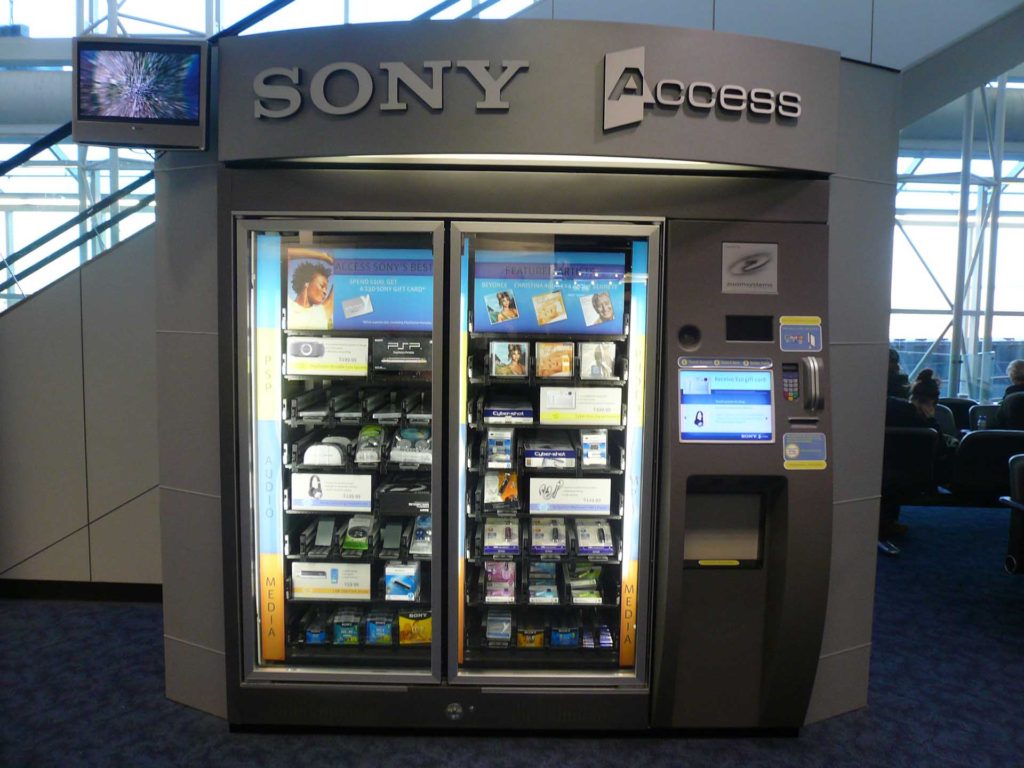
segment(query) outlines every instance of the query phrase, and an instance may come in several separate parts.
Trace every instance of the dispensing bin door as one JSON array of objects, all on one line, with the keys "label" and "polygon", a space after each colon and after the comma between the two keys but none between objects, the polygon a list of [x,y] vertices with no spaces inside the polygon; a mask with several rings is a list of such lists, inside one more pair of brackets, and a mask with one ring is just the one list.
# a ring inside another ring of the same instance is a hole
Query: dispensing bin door
[{"label": "dispensing bin door", "polygon": [[454,223],[451,232],[451,328],[450,510],[451,578],[449,676],[458,684],[635,686],[645,683],[647,666],[651,473],[654,378],[651,374],[657,341],[658,227],[651,225]]},{"label": "dispensing bin door", "polygon": [[278,219],[239,219],[237,226],[238,389],[239,415],[238,455],[250,474],[238,479],[243,681],[423,682],[440,679],[443,614],[440,522],[441,455],[433,433],[442,413],[443,228],[441,223]]}]

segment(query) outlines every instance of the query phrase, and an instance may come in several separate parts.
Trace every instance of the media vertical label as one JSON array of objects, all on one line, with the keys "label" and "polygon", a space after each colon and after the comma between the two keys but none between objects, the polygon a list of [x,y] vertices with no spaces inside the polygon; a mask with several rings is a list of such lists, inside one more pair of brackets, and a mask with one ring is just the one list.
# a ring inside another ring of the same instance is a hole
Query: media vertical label
[{"label": "media vertical label", "polygon": [[623,563],[623,567],[620,618],[620,634],[619,667],[624,668],[631,668],[635,665],[636,645],[637,599],[637,564],[635,560],[627,564]]}]

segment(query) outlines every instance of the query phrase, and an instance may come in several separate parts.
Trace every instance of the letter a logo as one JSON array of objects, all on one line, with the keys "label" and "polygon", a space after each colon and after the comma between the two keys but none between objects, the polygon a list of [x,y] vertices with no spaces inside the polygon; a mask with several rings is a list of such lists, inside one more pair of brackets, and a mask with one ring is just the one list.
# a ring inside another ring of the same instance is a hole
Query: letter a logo
[{"label": "letter a logo", "polygon": [[645,47],[640,47],[611,53],[605,54],[604,85],[604,131],[642,122],[644,105],[655,103],[645,79]]}]

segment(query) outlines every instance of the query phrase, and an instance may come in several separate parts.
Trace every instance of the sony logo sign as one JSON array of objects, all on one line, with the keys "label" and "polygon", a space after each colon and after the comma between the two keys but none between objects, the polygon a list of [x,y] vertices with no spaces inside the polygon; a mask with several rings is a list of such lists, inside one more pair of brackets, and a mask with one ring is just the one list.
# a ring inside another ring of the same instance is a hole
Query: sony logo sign
[{"label": "sony logo sign", "polygon": [[800,94],[789,91],[778,91],[763,87],[748,88],[737,85],[723,85],[719,87],[704,81],[685,82],[667,78],[649,85],[645,74],[645,47],[641,47],[605,54],[604,115],[604,131],[640,123],[643,119],[645,107],[656,105],[670,108],[688,105],[695,110],[709,112],[717,108],[724,112],[736,114],[746,112],[756,115],[769,116],[773,114],[796,121],[802,111]]},{"label": "sony logo sign", "polygon": [[[353,115],[364,109],[374,96],[374,81],[369,71],[363,66],[354,62],[338,61],[326,65],[317,70],[308,81],[308,95],[315,108],[328,115],[337,116]],[[445,75],[452,67],[452,61],[423,61],[423,69],[430,71],[430,82],[419,76],[405,63],[393,61],[379,63],[379,68],[387,77],[387,98],[379,107],[380,111],[405,111],[409,105],[400,98],[400,85],[411,92],[431,110],[442,110]],[[300,67],[272,67],[258,72],[253,81],[255,119],[277,119],[289,117],[299,111],[303,103],[303,92],[299,86],[306,87]],[[489,60],[456,60],[454,71],[462,72],[482,90],[484,98],[476,103],[476,110],[508,111],[511,105],[502,99],[502,91],[519,72],[529,68],[529,61],[502,60],[500,74],[493,76]],[[352,88],[339,83],[328,89],[328,85],[334,78],[344,78]]]}]

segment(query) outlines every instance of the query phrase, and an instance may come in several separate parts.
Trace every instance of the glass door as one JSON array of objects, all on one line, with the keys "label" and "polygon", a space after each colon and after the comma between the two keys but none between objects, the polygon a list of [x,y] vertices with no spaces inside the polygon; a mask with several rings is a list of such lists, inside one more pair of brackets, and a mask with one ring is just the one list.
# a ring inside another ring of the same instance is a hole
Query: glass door
[{"label": "glass door", "polygon": [[451,592],[449,673],[456,681],[519,684],[636,684],[644,681],[650,538],[653,380],[648,380],[656,344],[655,292],[659,229],[654,225],[457,223],[452,225],[451,352],[453,411],[450,422]]},{"label": "glass door", "polygon": [[442,612],[440,521],[440,444],[432,431],[440,422],[442,283],[443,226],[438,222],[267,220],[239,221],[239,298],[241,349],[239,395],[248,413],[248,438],[239,445],[251,468],[248,491],[242,488],[242,524],[244,583],[251,584],[250,609],[243,612],[246,669],[249,679],[391,679],[441,677],[440,623]]}]

